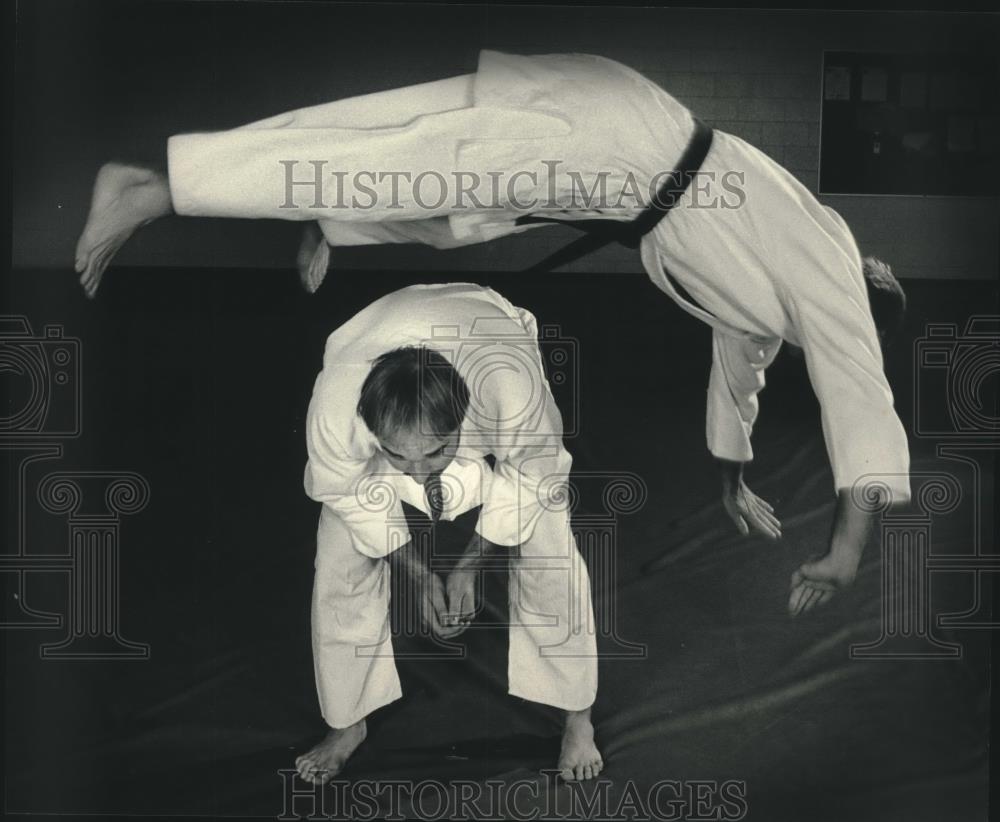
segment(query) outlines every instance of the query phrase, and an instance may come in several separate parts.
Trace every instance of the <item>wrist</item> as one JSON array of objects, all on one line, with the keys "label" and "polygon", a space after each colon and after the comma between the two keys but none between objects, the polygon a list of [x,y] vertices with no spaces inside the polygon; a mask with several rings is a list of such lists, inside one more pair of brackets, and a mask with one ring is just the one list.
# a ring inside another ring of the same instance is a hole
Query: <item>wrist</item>
[{"label": "wrist", "polygon": [[409,542],[391,555],[397,566],[410,575],[416,578],[421,578],[429,574],[430,570],[424,559],[417,550],[413,543]]},{"label": "wrist", "polygon": [[862,554],[875,522],[876,514],[859,508],[853,503],[849,490],[839,490],[833,530],[830,542],[830,555],[840,558],[857,558]]},{"label": "wrist", "polygon": [[829,552],[831,556],[842,558],[851,558],[860,556],[863,552],[866,541],[866,533],[838,533],[835,531],[830,541]]},{"label": "wrist", "polygon": [[488,554],[492,546],[490,542],[476,532],[468,543],[463,553],[456,563],[454,571],[470,571],[475,570],[482,565]]},{"label": "wrist", "polygon": [[743,463],[718,457],[713,458],[718,468],[722,482],[724,492],[731,493],[737,490],[742,481],[743,471]]}]

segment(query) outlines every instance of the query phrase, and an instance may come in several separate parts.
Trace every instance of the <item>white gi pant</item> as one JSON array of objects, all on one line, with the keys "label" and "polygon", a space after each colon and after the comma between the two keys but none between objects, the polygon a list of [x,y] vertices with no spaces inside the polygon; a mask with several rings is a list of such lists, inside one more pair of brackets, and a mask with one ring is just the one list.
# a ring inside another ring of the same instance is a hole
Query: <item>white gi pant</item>
[{"label": "white gi pant", "polygon": [[[503,134],[504,121],[497,110],[484,111],[471,107],[475,75],[471,74],[350,98],[284,113],[228,131],[175,135],[168,139],[169,182],[175,211],[180,215],[298,220],[319,220],[326,234],[331,222],[366,222],[404,219],[402,212],[416,204],[405,200],[387,212],[386,207],[398,198],[391,179],[365,181],[377,193],[377,208],[312,209],[316,192],[296,190],[294,199],[304,207],[287,208],[287,174],[281,162],[295,162],[294,179],[309,179],[311,161],[326,163],[321,172],[328,185],[323,198],[329,206],[336,197],[330,172],[350,170],[340,195],[347,201],[363,193],[350,186],[355,173],[366,170],[419,174],[431,169],[448,175],[455,166],[455,135],[482,136]],[[439,209],[423,209],[407,218],[431,218],[448,212],[447,202]],[[360,245],[379,241],[366,235],[357,239]],[[327,237],[336,243],[341,237]]]},{"label": "white gi pant", "polygon": [[[555,505],[542,512],[530,538],[512,554],[510,572],[508,690],[512,695],[566,710],[581,710],[593,704],[597,687],[597,654],[589,575],[570,528],[568,512]],[[382,559],[373,559],[355,548],[350,530],[333,510],[324,505],[319,519],[312,611],[312,640],[317,689],[322,715],[330,727],[345,728],[401,696],[401,686],[394,662],[389,612],[390,590],[390,564]],[[468,471],[469,465],[448,467],[444,475],[462,473],[466,503],[442,517],[453,518],[475,507],[481,497],[468,478],[478,476],[489,482],[490,467],[482,461],[482,470]],[[393,481],[400,498],[427,512],[420,485],[397,471]],[[399,544],[406,542],[406,534],[401,534]],[[385,462],[387,477],[393,471]]]},{"label": "white gi pant", "polygon": [[[418,242],[444,248],[479,242],[539,227],[513,225],[528,201],[568,204],[578,196],[576,182],[592,186],[595,172],[607,166],[607,138],[595,127],[581,134],[557,111],[544,111],[505,101],[500,86],[522,87],[527,80],[518,74],[525,66],[494,54],[478,72],[294,110],[227,131],[176,135],[167,140],[169,181],[174,210],[180,215],[317,221],[330,245]],[[612,198],[625,170],[648,180],[647,164],[675,141],[664,163],[673,163],[687,142],[687,132],[650,134],[628,127],[632,117],[614,109],[605,118],[643,136],[628,152],[639,158],[634,168],[627,163],[608,179]],[[576,86],[602,83],[607,65],[579,55],[589,73]],[[590,90],[606,99],[626,99],[613,77],[607,86]],[[608,219],[631,220],[641,208],[636,204],[603,215]],[[554,174],[543,157],[544,150],[566,160]],[[690,114],[676,105],[685,120],[681,127],[690,132]],[[529,72],[539,65],[535,59],[526,65]]]}]

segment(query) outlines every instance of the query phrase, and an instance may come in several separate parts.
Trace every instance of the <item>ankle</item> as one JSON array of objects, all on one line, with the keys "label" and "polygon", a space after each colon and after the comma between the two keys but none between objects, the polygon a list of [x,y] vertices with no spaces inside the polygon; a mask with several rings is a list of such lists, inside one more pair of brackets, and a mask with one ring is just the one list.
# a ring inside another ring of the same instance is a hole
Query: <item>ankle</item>
[{"label": "ankle", "polygon": [[574,725],[590,724],[591,707],[578,711],[565,711],[564,722],[565,726]]},{"label": "ankle", "polygon": [[159,153],[153,154],[146,152],[130,156],[112,156],[107,164],[122,166],[160,176],[167,177],[169,165],[167,152]]},{"label": "ankle", "polygon": [[361,732],[363,735],[366,731],[366,722],[364,717],[351,725],[341,728],[331,727],[330,733],[340,735],[349,734]]}]

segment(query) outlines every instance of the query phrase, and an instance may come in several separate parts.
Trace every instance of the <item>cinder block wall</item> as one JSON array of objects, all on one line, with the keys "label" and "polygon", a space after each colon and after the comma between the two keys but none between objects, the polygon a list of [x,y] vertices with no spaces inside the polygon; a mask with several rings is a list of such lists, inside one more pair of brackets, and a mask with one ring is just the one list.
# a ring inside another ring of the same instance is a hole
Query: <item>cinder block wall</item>
[{"label": "cinder block wall", "polygon": [[[15,265],[53,267],[68,266],[86,207],[93,170],[110,149],[156,140],[175,131],[229,127],[287,109],[344,96],[472,71],[481,46],[521,53],[590,52],[620,60],[654,79],[711,124],[747,139],[789,169],[814,193],[817,189],[823,51],[987,51],[996,48],[999,18],[925,13],[680,10],[662,8],[382,6],[350,11],[351,36],[337,36],[347,11],[335,4],[268,4],[184,4],[191,21],[179,23],[179,4],[155,5],[184,47],[120,54],[122,65],[150,52],[151,79],[130,80],[125,92],[107,87],[118,58],[104,56],[109,69],[93,56],[121,50],[122,32],[108,33],[82,9],[76,24],[66,16],[40,15],[20,39],[22,76],[28,90],[20,110],[15,205]],[[864,251],[887,259],[902,278],[997,278],[1000,198],[820,195],[820,199],[843,213]],[[175,219],[153,226],[121,253],[121,264],[288,268],[293,264],[297,225]],[[335,266],[364,269],[397,268],[425,271],[497,270],[522,268],[576,235],[569,229],[555,228],[445,253],[416,246],[336,249]],[[640,273],[639,255],[614,246],[574,264],[574,270]],[[59,55],[84,75],[71,95],[62,73],[46,72],[45,64]],[[307,30],[312,51],[295,44],[294,59],[281,43],[296,44]],[[147,12],[134,25],[151,26]]]}]

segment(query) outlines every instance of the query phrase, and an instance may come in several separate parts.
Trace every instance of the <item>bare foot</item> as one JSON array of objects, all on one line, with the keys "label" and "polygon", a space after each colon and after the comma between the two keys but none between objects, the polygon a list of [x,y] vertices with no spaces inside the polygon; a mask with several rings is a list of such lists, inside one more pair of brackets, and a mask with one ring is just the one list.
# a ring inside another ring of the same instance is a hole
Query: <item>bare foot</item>
[{"label": "bare foot", "polygon": [[563,779],[567,781],[578,781],[594,778],[602,771],[604,762],[594,740],[594,731],[590,718],[590,708],[581,711],[567,711],[560,755],[557,766]]},{"label": "bare foot", "polygon": [[791,591],[788,605],[789,613],[794,617],[827,602],[839,591],[854,582],[861,556],[850,556],[829,554],[821,559],[805,563],[793,573],[791,581]]},{"label": "bare foot", "polygon": [[311,223],[306,225],[297,256],[297,267],[302,285],[308,293],[315,293],[322,283],[326,275],[329,264],[330,254],[330,248],[317,225]]},{"label": "bare foot", "polygon": [[100,283],[103,273],[113,257],[136,229],[159,217],[169,214],[173,211],[168,181],[164,176],[151,169],[114,162],[103,165],[95,180],[89,216],[76,248],[75,270],[81,274],[80,281],[88,297],[93,297]]},{"label": "bare foot", "polygon": [[325,738],[312,749],[295,760],[296,767],[301,778],[306,781],[316,784],[324,784],[341,770],[349,758],[366,737],[366,723],[363,719],[353,725],[342,729],[331,729]]}]

